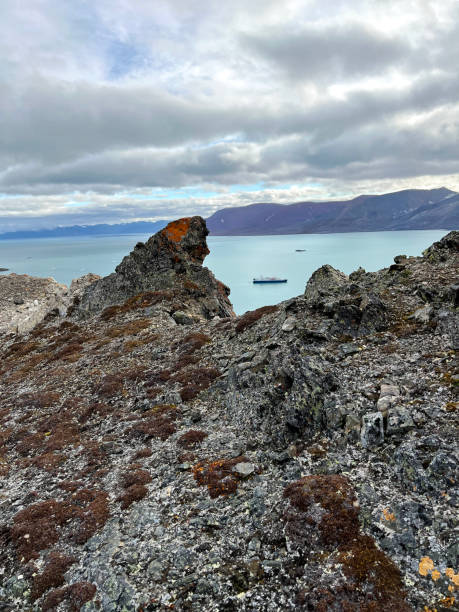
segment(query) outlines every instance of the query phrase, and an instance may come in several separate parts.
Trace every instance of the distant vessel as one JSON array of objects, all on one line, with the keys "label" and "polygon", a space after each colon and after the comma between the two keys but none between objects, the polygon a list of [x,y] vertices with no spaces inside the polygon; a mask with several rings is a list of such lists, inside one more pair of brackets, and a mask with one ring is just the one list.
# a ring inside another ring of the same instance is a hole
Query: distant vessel
[{"label": "distant vessel", "polygon": [[288,279],[283,279],[276,277],[262,277],[261,275],[261,277],[253,279],[253,283],[256,284],[279,283],[286,283]]},{"label": "distant vessel", "polygon": [[297,249],[294,251],[299,252],[305,252],[305,249]]}]

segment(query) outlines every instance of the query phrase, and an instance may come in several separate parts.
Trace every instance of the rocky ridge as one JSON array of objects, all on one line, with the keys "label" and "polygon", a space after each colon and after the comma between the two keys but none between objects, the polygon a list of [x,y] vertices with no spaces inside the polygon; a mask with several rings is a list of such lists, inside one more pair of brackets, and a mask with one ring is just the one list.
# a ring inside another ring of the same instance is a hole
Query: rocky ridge
[{"label": "rocky ridge", "polygon": [[[234,317],[228,307],[227,294],[209,272],[198,273],[207,248],[201,221],[186,221],[174,227],[188,226],[178,241],[161,232],[131,254],[110,278],[99,280],[81,294],[68,316],[45,321],[28,333],[2,335],[0,426],[0,610],[195,610],[439,611],[455,609],[459,579],[457,563],[457,381],[459,232],[452,232],[418,258],[399,256],[391,267],[371,274],[361,268],[347,276],[325,265],[308,280],[304,295]],[[142,273],[150,276],[148,288],[138,285]],[[188,279],[199,287],[189,291]]]},{"label": "rocky ridge", "polygon": [[204,259],[209,252],[206,242],[208,231],[204,220],[199,216],[174,221],[149,239],[146,243],[138,242],[134,249],[116,268],[114,273],[89,286],[75,305],[75,311],[79,317],[84,317],[147,291],[167,291],[169,300],[173,300],[180,305],[176,312],[183,313],[183,318],[188,318],[189,322],[196,322],[202,319],[210,319],[216,316],[234,316],[232,306],[228,298],[229,288],[218,281],[208,269],[202,266]]}]

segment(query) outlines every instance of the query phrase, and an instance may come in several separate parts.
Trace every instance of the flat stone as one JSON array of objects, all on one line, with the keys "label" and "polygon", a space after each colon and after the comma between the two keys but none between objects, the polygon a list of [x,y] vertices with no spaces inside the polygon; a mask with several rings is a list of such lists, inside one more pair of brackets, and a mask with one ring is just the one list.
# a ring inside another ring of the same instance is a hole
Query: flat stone
[{"label": "flat stone", "polygon": [[414,320],[420,323],[428,323],[431,317],[433,311],[433,307],[429,304],[422,307],[417,309],[413,314],[408,317],[410,320]]},{"label": "flat stone", "polygon": [[400,395],[400,391],[398,387],[396,385],[386,384],[381,384],[380,395],[380,397],[388,396],[392,396],[397,397]]},{"label": "flat stone", "polygon": [[284,322],[281,329],[285,332],[290,332],[294,330],[297,324],[296,319],[292,317],[288,317]]},{"label": "flat stone", "polygon": [[244,477],[247,477],[255,472],[255,465],[249,462],[240,462],[234,466],[233,471],[239,474]]}]

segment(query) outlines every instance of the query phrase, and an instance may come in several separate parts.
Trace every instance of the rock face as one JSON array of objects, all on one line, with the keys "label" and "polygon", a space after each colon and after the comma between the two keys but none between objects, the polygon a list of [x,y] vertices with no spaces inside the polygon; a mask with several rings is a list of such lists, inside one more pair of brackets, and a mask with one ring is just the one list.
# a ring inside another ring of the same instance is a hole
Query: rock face
[{"label": "rock face", "polygon": [[217,280],[208,269],[202,267],[203,260],[209,252],[206,241],[208,233],[204,220],[199,216],[177,220],[169,224],[145,243],[138,243],[134,249],[117,267],[114,273],[91,285],[83,294],[79,303],[75,309],[77,316],[84,317],[144,292],[162,292],[167,299],[172,300],[171,314],[178,311],[187,315],[193,319],[234,316],[232,306],[228,299],[229,289]]},{"label": "rock face", "polygon": [[26,275],[18,275],[13,273],[5,276],[0,276],[0,334],[5,332],[24,333],[31,330],[47,316],[53,313],[65,314],[66,310],[68,290],[66,286],[58,283],[53,278],[37,278]]},{"label": "rock face", "polygon": [[[458,483],[457,426],[459,377],[454,349],[457,343],[458,315],[456,293],[459,260],[453,232],[420,257],[397,257],[394,266],[371,274],[359,269],[348,277],[326,267],[313,276],[304,295],[234,317],[208,320],[204,295],[182,291],[189,274],[198,281],[205,249],[201,240],[185,239],[181,223],[151,240],[160,250],[155,258],[143,258],[144,246],[123,261],[121,277],[136,286],[142,266],[158,285],[108,307],[102,299],[99,311],[43,322],[27,334],[3,337],[0,346],[0,605],[1,610],[162,611],[292,611],[343,612],[449,610],[457,608],[458,569],[457,524]],[[92,291],[98,300],[111,285],[122,296],[117,272],[85,289],[82,303]]]}]

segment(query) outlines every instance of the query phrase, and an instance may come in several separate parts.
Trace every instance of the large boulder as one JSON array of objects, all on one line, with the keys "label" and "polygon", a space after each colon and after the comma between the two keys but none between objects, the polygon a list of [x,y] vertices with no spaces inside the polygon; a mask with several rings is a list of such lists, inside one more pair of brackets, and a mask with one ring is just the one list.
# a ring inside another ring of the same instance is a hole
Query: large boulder
[{"label": "large boulder", "polygon": [[346,285],[349,279],[343,272],[334,268],[331,265],[327,264],[321,267],[313,273],[307,283],[304,294],[307,301],[311,303],[311,305],[317,305],[328,298],[330,298],[336,294],[342,286]]},{"label": "large boulder", "polygon": [[349,276],[327,264],[315,271],[307,282],[304,296],[309,307],[324,314],[330,319],[329,332],[334,336],[347,335],[354,337],[362,336],[385,329],[386,324],[386,307],[376,291],[369,291],[362,285],[351,281],[364,279],[365,273],[362,269]]},{"label": "large boulder", "polygon": [[40,278],[12,273],[0,277],[0,333],[24,333],[29,331],[51,314],[65,314],[68,298],[68,289],[65,285],[57,283],[53,278]]},{"label": "large boulder", "polygon": [[76,315],[82,318],[116,304],[120,304],[132,297],[145,292],[166,292],[171,302],[171,313],[178,311],[187,313],[196,318],[210,319],[216,316],[224,317],[235,316],[228,297],[230,290],[216,279],[210,270],[202,266],[203,260],[209,252],[206,241],[208,231],[204,220],[198,216],[174,220],[145,243],[139,242],[128,256],[116,267],[115,272],[91,284],[83,293],[75,310]]}]

